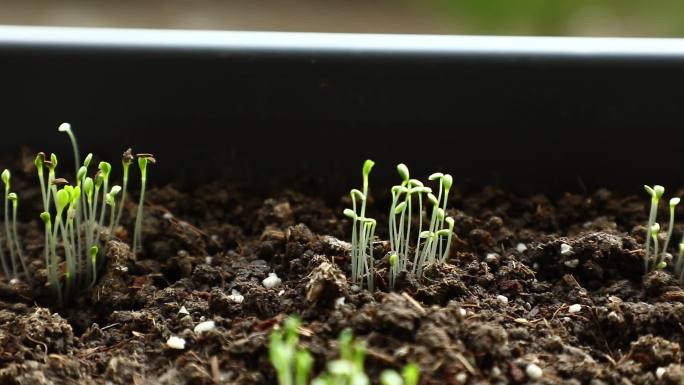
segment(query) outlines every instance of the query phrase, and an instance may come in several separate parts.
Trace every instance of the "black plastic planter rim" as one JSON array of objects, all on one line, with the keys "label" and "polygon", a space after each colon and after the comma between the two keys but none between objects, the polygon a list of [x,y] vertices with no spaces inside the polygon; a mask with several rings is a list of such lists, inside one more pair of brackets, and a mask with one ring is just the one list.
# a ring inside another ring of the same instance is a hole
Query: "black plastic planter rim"
[{"label": "black plastic planter rim", "polygon": [[0,146],[3,151],[15,151],[19,143],[38,149],[68,153],[67,143],[55,130],[60,121],[71,122],[85,150],[116,158],[130,144],[140,151],[156,153],[159,160],[158,178],[204,180],[221,176],[245,176],[258,183],[269,183],[273,178],[310,173],[326,176],[341,186],[359,178],[361,161],[369,156],[377,161],[376,178],[393,181],[395,163],[405,162],[420,175],[439,170],[451,172],[461,184],[474,187],[493,183],[516,190],[554,192],[599,188],[635,189],[645,183],[681,184],[677,175],[682,134],[679,101],[683,87],[684,39],[563,38],[285,33],[21,27],[0,27],[0,73],[4,74],[2,100],[5,139]]}]

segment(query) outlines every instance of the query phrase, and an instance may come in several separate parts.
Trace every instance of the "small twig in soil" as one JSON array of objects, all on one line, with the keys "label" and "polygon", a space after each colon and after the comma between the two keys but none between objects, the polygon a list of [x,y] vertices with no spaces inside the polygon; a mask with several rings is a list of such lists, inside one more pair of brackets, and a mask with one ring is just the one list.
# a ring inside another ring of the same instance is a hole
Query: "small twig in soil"
[{"label": "small twig in soil", "polygon": [[44,349],[44,362],[47,363],[47,361],[48,347],[46,343],[36,340],[32,338],[27,334],[26,333],[26,338],[34,343],[35,343],[42,346]]},{"label": "small twig in soil", "polygon": [[402,292],[402,296],[422,315],[426,315],[426,310],[421,306],[419,302],[418,302],[406,292]]},{"label": "small twig in soil", "polygon": [[461,363],[465,368],[472,376],[477,375],[477,371],[475,369],[464,356],[460,353],[456,353],[455,356]]}]

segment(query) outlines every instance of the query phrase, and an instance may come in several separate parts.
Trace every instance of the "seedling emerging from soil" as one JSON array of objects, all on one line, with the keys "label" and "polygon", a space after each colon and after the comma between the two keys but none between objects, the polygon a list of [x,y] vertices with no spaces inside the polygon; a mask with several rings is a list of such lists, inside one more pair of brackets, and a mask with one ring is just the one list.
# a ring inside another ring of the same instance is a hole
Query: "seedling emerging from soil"
[{"label": "seedling emerging from soil", "polygon": [[298,347],[299,340],[298,333],[300,322],[298,318],[291,316],[285,320],[283,329],[277,329],[272,332],[270,337],[269,354],[270,360],[276,371],[279,385],[307,385],[313,364],[313,359],[310,353],[305,349]]},{"label": "seedling emerging from soil", "polygon": [[130,166],[134,159],[131,148],[129,148],[123,153],[122,158],[123,180],[123,184],[121,200],[120,202],[118,211],[114,222],[113,229],[117,228],[119,224],[126,198],[128,181],[129,171]]},{"label": "seedling emerging from soil", "polygon": [[[369,378],[365,372],[364,364],[366,352],[366,347],[364,342],[355,340],[351,329],[345,329],[340,334],[338,339],[339,349],[339,359],[328,362],[326,366],[326,371],[312,382],[312,385],[367,385],[371,383]],[[380,382],[383,385],[417,385],[419,380],[419,368],[414,364],[407,364],[404,369],[401,375],[392,370],[386,370],[381,373]]]},{"label": "seedling emerging from soil", "polygon": [[77,172],[79,168],[80,162],[80,155],[76,138],[71,129],[71,125],[68,123],[63,123],[58,127],[58,131],[67,133],[71,142],[74,156],[75,168],[75,172]]},{"label": "seedling emerging from soil", "polygon": [[156,161],[152,154],[142,153],[144,154],[137,154],[139,167],[141,175],[141,187],[140,196],[136,218],[135,226],[134,230],[133,251],[138,253],[142,248],[142,233],[144,199],[147,176],[147,167],[149,163],[155,165]]},{"label": "seedling emerging from soil", "polygon": [[[352,220],[352,246],[351,250],[352,270],[352,282],[357,283],[361,283],[362,277],[366,277],[367,285],[368,289],[372,291],[374,286],[374,266],[372,242],[374,237],[376,225],[376,221],[365,216],[368,192],[369,175],[374,164],[373,160],[365,160],[362,170],[363,185],[362,186],[363,192],[353,188],[350,193],[352,202],[352,209],[345,209],[344,214]],[[357,210],[357,199],[360,200],[360,210]]]},{"label": "seedling emerging from soil", "polygon": [[[93,154],[88,154],[84,160],[83,165],[79,167],[80,158],[76,139],[70,126],[66,123],[59,126],[59,131],[67,133],[71,141],[76,162],[76,182],[74,186],[65,179],[57,177],[56,172],[59,158],[53,153],[47,161],[45,153],[39,152],[34,160],[40,185],[43,212],[40,217],[44,224],[44,248],[47,282],[59,304],[64,305],[79,291],[93,286],[97,279],[98,269],[103,263],[104,259],[98,257],[101,248],[100,237],[107,228],[111,236],[122,210],[117,211],[116,198],[122,188],[116,185],[109,189],[109,185],[112,168],[108,162],[99,162],[97,171],[92,177],[88,176],[88,169],[93,158]],[[9,170],[5,170],[0,177],[5,186],[5,232],[9,254],[9,261],[4,255],[0,246],[0,260],[5,275],[10,278],[15,278],[19,272],[17,258],[20,263],[27,281],[31,282],[17,229],[18,195],[11,191],[11,175]],[[142,182],[139,213],[142,214],[146,181],[146,170],[148,162],[154,164],[155,160],[151,154],[138,154]],[[133,159],[130,149],[124,153],[123,165],[124,173],[124,184],[128,179],[128,169]],[[134,244],[139,248],[141,240],[141,229],[136,228]],[[136,217],[136,223],[142,223],[142,216]],[[13,205],[10,220],[9,201]],[[48,171],[46,180],[45,167]],[[123,197],[120,206],[124,203]]]},{"label": "seedling emerging from soil", "polygon": [[[645,246],[645,271],[648,272],[650,271],[650,266],[651,256],[650,252],[651,238],[651,230],[656,220],[658,204],[660,199],[664,193],[664,186],[656,185],[652,187],[644,185],[646,191],[651,197],[651,202],[648,222],[647,226],[647,230]],[[655,256],[657,259],[657,252]]]}]

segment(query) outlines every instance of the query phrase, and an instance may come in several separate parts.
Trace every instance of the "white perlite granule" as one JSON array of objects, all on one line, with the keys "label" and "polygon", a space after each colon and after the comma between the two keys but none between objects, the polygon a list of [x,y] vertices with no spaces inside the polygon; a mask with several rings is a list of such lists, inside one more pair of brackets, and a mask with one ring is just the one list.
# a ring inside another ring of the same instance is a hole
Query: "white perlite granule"
[{"label": "white perlite granule", "polygon": [[577,313],[581,311],[582,306],[579,304],[574,304],[570,306],[569,305],[568,312],[571,314]]},{"label": "white perlite granule", "polygon": [[236,303],[242,303],[244,300],[244,296],[236,290],[234,288],[231,293],[228,297],[230,300]]},{"label": "white perlite granule", "polygon": [[572,248],[570,245],[563,243],[560,247],[560,254],[563,255],[567,255],[571,253],[572,253]]},{"label": "white perlite granule", "polygon": [[537,365],[533,363],[531,363],[527,365],[526,369],[526,373],[529,378],[534,380],[539,379],[543,376],[543,370]]},{"label": "white perlite granule", "polygon": [[503,305],[507,305],[509,301],[507,297],[502,295],[499,295],[496,297],[498,301],[500,301]]},{"label": "white perlite granule", "polygon": [[281,279],[278,277],[276,273],[269,273],[268,277],[263,280],[262,282],[263,286],[269,289],[274,288],[278,286],[282,283]]},{"label": "white perlite granule", "polygon": [[180,350],[185,349],[185,343],[186,341],[182,338],[176,336],[172,336],[167,340],[166,344],[169,348],[176,349]]},{"label": "white perlite granule", "polygon": [[215,328],[215,322],[210,320],[211,321],[206,321],[202,322],[195,326],[194,331],[196,334],[200,334],[207,331],[211,330]]}]

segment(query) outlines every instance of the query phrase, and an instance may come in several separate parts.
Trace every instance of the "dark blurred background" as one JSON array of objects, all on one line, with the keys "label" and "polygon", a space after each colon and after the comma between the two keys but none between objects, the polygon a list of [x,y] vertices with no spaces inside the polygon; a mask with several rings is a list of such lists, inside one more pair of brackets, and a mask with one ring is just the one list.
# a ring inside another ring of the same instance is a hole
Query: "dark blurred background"
[{"label": "dark blurred background", "polygon": [[241,30],[343,32],[446,34],[558,35],[563,36],[644,36],[654,37],[682,36],[684,32],[684,1],[678,0],[399,0],[124,0],[113,1],[99,0],[0,0],[0,24],[162,28]]}]

